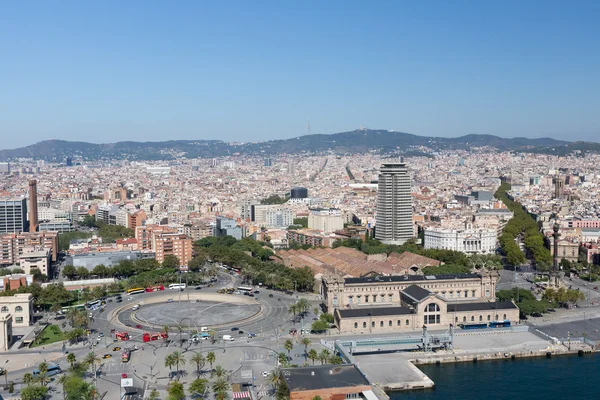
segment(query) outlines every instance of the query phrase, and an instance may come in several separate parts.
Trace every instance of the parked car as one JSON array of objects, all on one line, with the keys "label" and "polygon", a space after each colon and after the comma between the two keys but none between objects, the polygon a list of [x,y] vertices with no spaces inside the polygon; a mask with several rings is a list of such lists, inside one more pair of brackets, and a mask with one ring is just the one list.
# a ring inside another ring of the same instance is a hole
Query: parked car
[{"label": "parked car", "polygon": [[272,293],[268,295],[270,296],[268,297],[273,298],[274,297]]},{"label": "parked car", "polygon": [[174,302],[173,301],[173,300],[174,299],[170,298],[165,302],[170,303]]},{"label": "parked car", "polygon": [[101,357],[104,359],[108,359],[112,357],[110,354],[105,354]]},{"label": "parked car", "polygon": [[233,327],[232,326],[231,331],[237,331],[240,329],[237,327]]}]

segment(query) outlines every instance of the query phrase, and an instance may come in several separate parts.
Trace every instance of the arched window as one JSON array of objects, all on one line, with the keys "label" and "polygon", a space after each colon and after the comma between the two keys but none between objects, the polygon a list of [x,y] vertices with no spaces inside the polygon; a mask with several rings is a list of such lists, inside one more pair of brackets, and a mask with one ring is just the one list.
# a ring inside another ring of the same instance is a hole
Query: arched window
[{"label": "arched window", "polygon": [[380,321],[380,327],[383,327],[384,326],[384,322],[382,321]]},{"label": "arched window", "polygon": [[22,312],[23,310],[22,306],[16,306],[15,308],[15,312]]},{"label": "arched window", "polygon": [[497,322],[499,318],[498,314],[496,314],[495,319]]},{"label": "arched window", "polygon": [[487,321],[490,321],[491,319],[490,315],[487,315]]},{"label": "arched window", "polygon": [[373,303],[376,303],[377,301],[377,295],[373,295]]},{"label": "arched window", "polygon": [[369,301],[369,295],[365,295],[365,303],[368,303]]},{"label": "arched window", "polygon": [[505,313],[503,316],[504,321],[505,320],[507,319],[507,315]]},{"label": "arched window", "polygon": [[334,295],[333,298],[333,305],[334,307],[337,306],[338,302],[338,298],[337,295]]},{"label": "arched window", "polygon": [[410,322],[409,323],[409,319],[406,319],[405,325],[408,326],[409,326]]},{"label": "arched window", "polygon": [[471,322],[474,322],[475,321],[475,317],[473,316],[471,316]]},{"label": "arched window", "polygon": [[358,328],[358,324],[356,321],[354,324],[354,328],[357,329]]},{"label": "arched window", "polygon": [[375,321],[372,321],[371,323],[371,327],[374,328],[375,326]]},{"label": "arched window", "polygon": [[397,326],[401,326],[401,320],[397,320]]},{"label": "arched window", "polygon": [[349,304],[353,304],[353,296],[349,296],[348,298],[349,302]]},{"label": "arched window", "polygon": [[388,326],[391,327],[392,327],[392,320],[389,320],[389,322]]},{"label": "arched window", "polygon": [[366,328],[367,327],[367,323],[365,322],[363,322],[363,328]]},{"label": "arched window", "polygon": [[425,307],[424,312],[424,324],[439,324],[440,322],[440,307],[435,303],[430,303]]},{"label": "arched window", "polygon": [[458,317],[455,317],[455,323],[458,323]]},{"label": "arched window", "polygon": [[483,318],[481,314],[479,317],[479,322],[482,322],[483,320]]},{"label": "arched window", "polygon": [[9,308],[6,306],[2,306],[0,310],[0,312],[5,313],[9,312]]},{"label": "arched window", "polygon": [[467,320],[465,315],[463,318],[463,322],[466,322]]}]

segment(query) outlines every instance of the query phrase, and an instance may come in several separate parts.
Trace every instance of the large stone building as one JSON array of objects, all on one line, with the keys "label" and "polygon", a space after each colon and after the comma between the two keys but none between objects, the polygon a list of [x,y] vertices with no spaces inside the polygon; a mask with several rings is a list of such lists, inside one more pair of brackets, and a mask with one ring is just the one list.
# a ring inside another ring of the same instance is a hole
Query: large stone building
[{"label": "large stone building", "polygon": [[424,324],[442,327],[452,323],[485,323],[505,320],[518,321],[519,309],[511,302],[496,302],[495,295],[497,273],[485,273],[481,275],[470,274],[427,276],[412,275],[398,276],[381,276],[358,278],[324,277],[321,292],[327,310],[334,314],[336,325],[341,332],[366,333],[392,331],[411,331],[421,329]]},{"label": "large stone building", "polygon": [[0,351],[8,351],[13,341],[12,326],[12,315],[9,313],[0,313]]},{"label": "large stone building", "polygon": [[494,254],[497,248],[497,230],[493,229],[463,229],[457,230],[453,229],[431,228],[424,229],[424,247],[427,249],[438,249],[458,251],[469,254]]},{"label": "large stone building", "polygon": [[12,296],[0,297],[0,316],[5,315],[12,315],[13,319],[12,325],[17,327],[22,326],[28,326],[32,323],[33,309],[33,295],[28,293],[19,293]]}]

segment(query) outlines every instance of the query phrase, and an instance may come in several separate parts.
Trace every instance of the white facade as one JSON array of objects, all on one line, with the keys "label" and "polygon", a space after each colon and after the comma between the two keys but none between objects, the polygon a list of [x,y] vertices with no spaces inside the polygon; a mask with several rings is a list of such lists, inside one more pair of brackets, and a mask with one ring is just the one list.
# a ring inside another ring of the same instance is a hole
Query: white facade
[{"label": "white facade", "polygon": [[341,215],[337,215],[317,214],[311,213],[308,218],[308,229],[315,229],[323,231],[327,233],[343,230],[344,226],[344,220]]},{"label": "white facade", "polygon": [[436,228],[426,228],[424,231],[424,247],[427,249],[441,249],[459,251],[464,253],[473,254],[477,253],[482,254],[494,253],[497,247],[497,234],[496,230],[490,229],[469,229],[459,230]]},{"label": "white facade", "polygon": [[270,209],[265,212],[266,226],[270,227],[274,227],[281,228],[287,227],[293,224],[293,213],[291,210],[284,208],[280,209]]}]

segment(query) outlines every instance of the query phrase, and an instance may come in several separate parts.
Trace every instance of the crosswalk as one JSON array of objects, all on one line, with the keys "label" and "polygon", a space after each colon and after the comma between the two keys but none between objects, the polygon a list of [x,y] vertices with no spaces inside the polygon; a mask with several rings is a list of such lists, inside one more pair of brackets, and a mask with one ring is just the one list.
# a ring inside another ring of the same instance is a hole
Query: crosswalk
[{"label": "crosswalk", "polygon": [[103,375],[110,376],[119,376],[125,373],[129,374],[134,372],[133,369],[133,365],[130,363],[123,363],[119,361],[115,360],[102,364],[100,370]]}]

